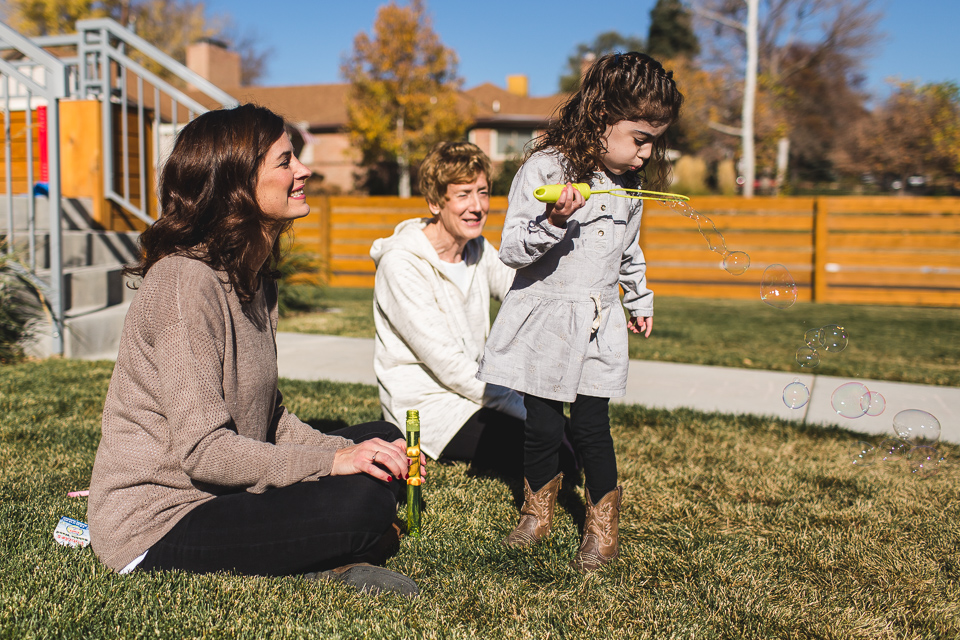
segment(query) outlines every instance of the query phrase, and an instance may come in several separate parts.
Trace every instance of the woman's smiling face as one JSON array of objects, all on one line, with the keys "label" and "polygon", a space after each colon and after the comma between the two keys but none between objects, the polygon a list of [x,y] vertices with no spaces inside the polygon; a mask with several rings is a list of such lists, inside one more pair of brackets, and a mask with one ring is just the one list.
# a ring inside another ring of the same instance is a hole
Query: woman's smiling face
[{"label": "woman's smiling face", "polygon": [[438,223],[452,240],[462,247],[467,241],[481,236],[490,206],[490,198],[487,177],[481,172],[472,182],[463,184],[449,184],[443,206],[430,204],[429,208],[434,215],[438,217]]},{"label": "woman's smiling face", "polygon": [[306,201],[304,187],[306,179],[311,175],[311,171],[296,158],[291,141],[287,135],[283,135],[270,147],[258,172],[256,192],[257,202],[266,217],[280,221],[291,220],[309,215],[310,208]]}]

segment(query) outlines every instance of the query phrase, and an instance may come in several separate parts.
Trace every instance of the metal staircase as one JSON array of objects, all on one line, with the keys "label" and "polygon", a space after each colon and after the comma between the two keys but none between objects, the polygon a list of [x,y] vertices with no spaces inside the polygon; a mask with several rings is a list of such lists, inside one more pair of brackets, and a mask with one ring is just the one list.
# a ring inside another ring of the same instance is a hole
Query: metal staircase
[{"label": "metal staircase", "polygon": [[[52,324],[38,332],[30,351],[37,355],[61,354],[73,357],[94,357],[114,351],[126,307],[135,292],[124,286],[122,268],[137,258],[137,231],[154,222],[159,208],[153,183],[179,128],[209,108],[236,106],[237,100],[110,18],[78,21],[76,34],[27,38],[0,22],[0,100],[4,114],[4,143],[0,230],[8,252],[16,252],[34,274],[48,302]],[[101,183],[94,197],[63,197],[61,185],[70,172],[89,169],[63,163],[61,151],[61,106],[67,101],[96,100],[99,104]]]}]

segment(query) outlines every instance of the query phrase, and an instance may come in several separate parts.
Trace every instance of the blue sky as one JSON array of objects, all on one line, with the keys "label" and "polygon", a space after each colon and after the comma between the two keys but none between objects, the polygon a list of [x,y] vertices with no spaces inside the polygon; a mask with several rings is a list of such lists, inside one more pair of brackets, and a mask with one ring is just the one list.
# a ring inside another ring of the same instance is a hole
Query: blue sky
[{"label": "blue sky", "polygon": [[[555,0],[549,3],[518,0],[487,0],[483,2],[464,2],[456,0],[428,0],[427,5],[434,27],[444,44],[456,51],[460,59],[459,71],[467,88],[489,81],[503,87],[507,75],[524,74],[529,78],[531,95],[540,96],[554,93],[568,57],[578,43],[592,41],[597,34],[614,29],[622,34],[646,36],[653,0],[637,0],[617,5],[625,8],[614,13],[598,10],[605,4]],[[353,0],[334,2],[327,0],[204,0],[209,14],[230,14],[239,30],[256,36],[259,43],[271,50],[267,74],[261,84],[275,86],[340,82],[339,63],[359,31],[371,32],[377,10],[386,0]],[[885,93],[884,79],[892,77],[923,82],[960,81],[960,0],[874,0],[875,6],[885,14],[880,28],[886,34],[866,63],[869,90],[877,95]]]}]

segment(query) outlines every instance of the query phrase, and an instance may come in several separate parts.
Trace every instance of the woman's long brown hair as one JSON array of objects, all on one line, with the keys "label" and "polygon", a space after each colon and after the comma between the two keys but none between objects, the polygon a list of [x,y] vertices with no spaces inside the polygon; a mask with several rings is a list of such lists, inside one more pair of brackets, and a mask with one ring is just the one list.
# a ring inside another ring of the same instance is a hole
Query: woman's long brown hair
[{"label": "woman's long brown hair", "polygon": [[[126,270],[131,275],[143,277],[158,260],[170,255],[185,255],[195,258],[224,273],[242,302],[249,303],[257,292],[261,276],[278,277],[275,268],[279,255],[279,237],[268,247],[272,234],[266,233],[268,223],[257,201],[256,194],[258,173],[268,150],[285,133],[284,120],[266,108],[248,104],[231,109],[215,110],[202,114],[186,125],[178,135],[172,152],[163,169],[160,181],[160,219],[140,235],[141,261]],[[270,256],[262,265],[253,263],[265,254]]]},{"label": "woman's long brown hair", "polygon": [[[607,126],[625,120],[632,121],[645,120],[656,126],[676,122],[684,99],[672,77],[657,60],[643,53],[630,52],[604,55],[591,66],[584,76],[580,88],[560,109],[558,118],[551,123],[543,134],[535,140],[530,153],[552,148],[562,152],[567,161],[564,166],[564,182],[588,182],[601,165],[601,157],[604,152],[603,136]],[[665,136],[661,136],[654,145],[653,156],[641,171],[651,164],[657,167],[657,174],[652,181],[653,188],[658,189],[666,185],[670,169],[665,159],[667,141]],[[635,175],[633,179],[639,183],[639,176]]]}]

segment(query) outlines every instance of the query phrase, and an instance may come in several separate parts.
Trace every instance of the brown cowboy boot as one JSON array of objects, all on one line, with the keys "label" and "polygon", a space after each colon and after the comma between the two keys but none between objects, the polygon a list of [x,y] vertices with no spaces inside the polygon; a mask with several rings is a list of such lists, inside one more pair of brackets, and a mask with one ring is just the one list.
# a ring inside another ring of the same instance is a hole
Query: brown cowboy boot
[{"label": "brown cowboy boot", "polygon": [[623,490],[620,486],[609,492],[594,506],[588,491],[585,492],[587,496],[587,512],[581,545],[575,557],[570,563],[572,567],[582,572],[591,572],[616,559],[619,554],[618,535],[619,515]]},{"label": "brown cowboy boot", "polygon": [[534,544],[550,534],[552,524],[553,514],[563,475],[559,472],[554,478],[535,493],[531,489],[528,481],[524,478],[524,503],[520,511],[521,516],[518,525],[503,541],[507,547],[526,547]]}]

